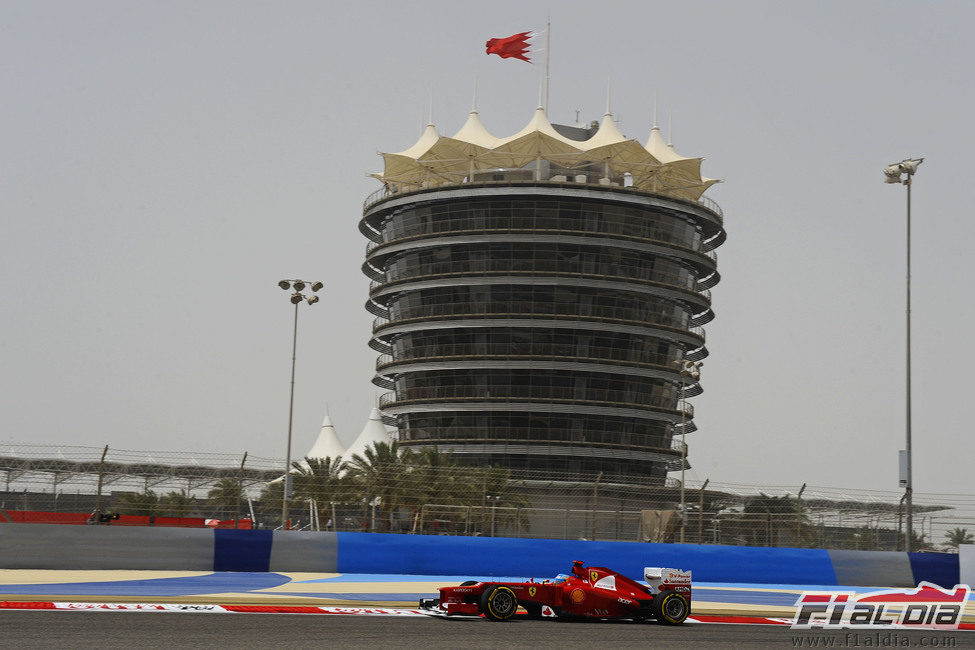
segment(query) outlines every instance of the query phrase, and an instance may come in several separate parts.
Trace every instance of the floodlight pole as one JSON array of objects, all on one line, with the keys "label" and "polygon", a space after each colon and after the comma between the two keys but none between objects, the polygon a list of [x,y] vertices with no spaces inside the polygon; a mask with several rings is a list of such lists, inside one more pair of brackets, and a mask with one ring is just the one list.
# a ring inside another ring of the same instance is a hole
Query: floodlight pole
[{"label": "floodlight pole", "polygon": [[288,517],[289,501],[291,489],[291,459],[293,416],[296,357],[297,325],[298,315],[298,305],[301,303],[295,302],[294,307],[293,347],[290,389],[288,431],[287,435],[286,458],[283,491],[281,523],[282,529],[288,530]]},{"label": "floodlight pole", "polygon": [[898,163],[891,164],[884,169],[887,183],[897,183],[906,185],[906,322],[906,443],[901,464],[901,481],[905,489],[904,499],[906,516],[905,545],[905,552],[912,552],[913,517],[912,440],[912,428],[911,361],[911,191],[913,176],[924,159],[906,159]]},{"label": "floodlight pole", "polygon": [[308,286],[313,293],[319,291],[324,285],[319,281],[308,283],[300,280],[282,280],[277,285],[286,291],[294,289],[289,298],[294,307],[293,343],[288,425],[285,472],[283,479],[283,488],[281,526],[284,531],[288,529],[288,518],[289,502],[291,495],[291,462],[294,392],[295,380],[297,331],[298,313],[298,306],[303,301],[310,305],[319,301],[318,295],[306,296],[301,292]]},{"label": "floodlight pole", "polygon": [[911,198],[912,174],[908,174],[905,181],[907,202],[906,209],[906,414],[906,442],[905,446],[906,454],[906,484],[905,488],[906,504],[906,525],[905,552],[911,552],[913,543],[913,515],[912,442],[911,345]]}]

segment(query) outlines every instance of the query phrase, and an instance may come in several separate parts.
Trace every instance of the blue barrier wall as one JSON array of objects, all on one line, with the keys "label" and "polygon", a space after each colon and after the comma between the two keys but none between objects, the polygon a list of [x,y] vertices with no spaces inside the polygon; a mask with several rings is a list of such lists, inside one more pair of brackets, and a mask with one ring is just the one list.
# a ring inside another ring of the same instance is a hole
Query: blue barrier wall
[{"label": "blue barrier wall", "polygon": [[910,587],[923,580],[950,588],[960,580],[958,555],[935,553],[911,553],[779,548],[528,539],[252,530],[112,527],[0,523],[0,568],[197,570],[210,571],[291,571],[423,575],[547,577],[566,572],[573,560],[610,567],[632,577],[642,579],[644,566],[661,566],[693,570],[694,581],[705,582]]},{"label": "blue barrier wall", "polygon": [[933,553],[921,553],[913,552],[908,554],[915,584],[924,581],[931,582],[945,588],[950,588],[961,582],[960,575],[959,554]]},{"label": "blue barrier wall", "polygon": [[589,565],[607,566],[637,579],[643,579],[643,567],[660,566],[691,570],[695,580],[710,582],[784,583],[836,585],[836,577],[827,551],[810,549],[742,547],[561,540],[395,535],[363,533],[338,533],[338,571],[345,573],[396,573],[435,575],[550,576],[566,572],[572,560],[583,560]]}]

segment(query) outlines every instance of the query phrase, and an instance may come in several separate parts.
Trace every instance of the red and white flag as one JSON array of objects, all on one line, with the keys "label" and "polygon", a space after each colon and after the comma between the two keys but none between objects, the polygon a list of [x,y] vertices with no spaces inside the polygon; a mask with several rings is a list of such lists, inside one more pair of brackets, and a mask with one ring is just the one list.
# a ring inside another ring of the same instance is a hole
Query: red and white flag
[{"label": "red and white flag", "polygon": [[492,38],[486,42],[486,54],[495,54],[503,58],[516,58],[529,63],[532,62],[528,55],[540,48],[534,47],[533,39],[543,32],[530,31],[520,33],[504,38]]}]

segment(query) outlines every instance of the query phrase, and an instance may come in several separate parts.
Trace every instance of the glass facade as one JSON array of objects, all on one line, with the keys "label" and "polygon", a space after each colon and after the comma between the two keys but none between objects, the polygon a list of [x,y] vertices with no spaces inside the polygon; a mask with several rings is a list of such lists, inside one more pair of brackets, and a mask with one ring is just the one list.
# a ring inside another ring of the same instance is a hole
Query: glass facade
[{"label": "glass facade", "polygon": [[[423,448],[436,445],[462,462],[532,470],[542,477],[569,474],[662,480],[681,464],[681,426],[693,431],[693,409],[680,403],[680,377],[675,362],[706,357],[700,324],[712,318],[708,287],[718,281],[713,247],[725,239],[719,216],[706,209],[627,190],[566,192],[539,182],[470,189],[471,185],[427,191],[376,203],[366,210],[360,228],[371,240],[364,269],[372,279],[369,308],[377,317],[372,347],[385,353],[377,361],[376,384],[393,390],[380,401],[388,423],[397,425],[401,445]],[[697,385],[685,388],[689,395],[701,392]]]}]

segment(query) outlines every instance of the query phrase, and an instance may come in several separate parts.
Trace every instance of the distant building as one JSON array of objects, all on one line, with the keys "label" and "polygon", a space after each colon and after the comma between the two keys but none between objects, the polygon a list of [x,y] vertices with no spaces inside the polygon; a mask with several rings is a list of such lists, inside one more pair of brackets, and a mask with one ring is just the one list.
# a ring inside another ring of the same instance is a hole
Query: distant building
[{"label": "distant building", "polygon": [[[725,239],[721,209],[701,194],[716,181],[700,176],[701,159],[678,156],[654,126],[646,144],[622,136],[608,111],[601,123],[571,126],[552,125],[540,107],[526,127],[512,137],[498,139],[487,132],[475,110],[453,138],[441,137],[431,123],[414,146],[400,153],[384,154],[383,187],[367,199],[359,229],[370,241],[363,270],[373,280],[366,308],[376,316],[370,346],[380,352],[374,384],[390,390],[379,402],[387,424],[397,427],[400,444],[408,448],[436,447],[464,463],[522,469],[539,478],[579,477],[664,482],[667,472],[681,468],[681,420],[687,433],[695,429],[691,406],[681,413],[679,360],[700,360],[707,355],[702,325],[713,319],[710,290],[719,280],[715,250]],[[688,398],[702,392],[696,381],[685,386]]]}]

